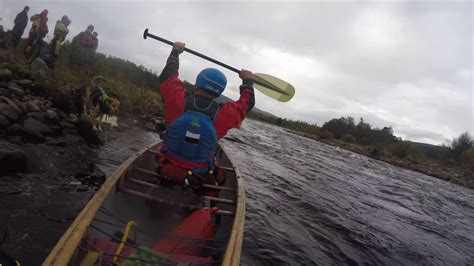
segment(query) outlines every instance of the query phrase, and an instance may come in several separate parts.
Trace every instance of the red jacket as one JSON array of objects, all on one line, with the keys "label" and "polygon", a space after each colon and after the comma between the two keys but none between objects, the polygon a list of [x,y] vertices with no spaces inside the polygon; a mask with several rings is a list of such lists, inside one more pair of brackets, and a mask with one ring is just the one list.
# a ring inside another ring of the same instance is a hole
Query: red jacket
[{"label": "red jacket", "polygon": [[[180,80],[178,71],[179,65],[178,53],[173,51],[168,59],[167,63],[160,77],[161,82],[160,91],[164,105],[166,124],[168,126],[183,113],[185,104],[185,90],[184,83]],[[222,104],[218,112],[214,121],[214,126],[219,139],[225,136],[229,129],[238,127],[242,122],[255,104],[253,82],[250,78],[249,80],[243,80],[243,83],[240,87],[240,98],[235,102],[230,102]],[[202,164],[187,162],[176,159],[164,154],[162,156],[177,165],[186,168],[202,167]]]}]

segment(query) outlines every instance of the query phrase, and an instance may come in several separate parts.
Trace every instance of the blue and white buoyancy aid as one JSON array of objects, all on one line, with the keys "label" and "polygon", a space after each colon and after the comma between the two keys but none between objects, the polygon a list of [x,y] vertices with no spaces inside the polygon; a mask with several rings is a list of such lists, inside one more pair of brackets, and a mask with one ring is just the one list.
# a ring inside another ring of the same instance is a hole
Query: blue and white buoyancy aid
[{"label": "blue and white buoyancy aid", "polygon": [[207,98],[199,95],[188,94],[186,97],[184,111],[178,118],[169,125],[163,135],[165,146],[164,152],[178,159],[190,162],[199,163],[207,163],[211,164],[211,158],[217,148],[218,136],[213,124],[220,107],[215,101],[211,101]]}]

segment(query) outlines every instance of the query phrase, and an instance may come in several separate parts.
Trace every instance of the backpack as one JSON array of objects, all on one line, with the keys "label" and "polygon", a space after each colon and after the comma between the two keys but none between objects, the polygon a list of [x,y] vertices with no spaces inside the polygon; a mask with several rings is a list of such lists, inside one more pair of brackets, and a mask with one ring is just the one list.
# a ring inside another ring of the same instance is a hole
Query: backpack
[{"label": "backpack", "polygon": [[201,96],[187,95],[186,98],[184,111],[165,131],[163,137],[165,144],[164,152],[178,159],[190,162],[199,163],[207,163],[211,164],[213,156],[217,148],[218,136],[213,124],[220,107],[218,103],[209,100]]}]

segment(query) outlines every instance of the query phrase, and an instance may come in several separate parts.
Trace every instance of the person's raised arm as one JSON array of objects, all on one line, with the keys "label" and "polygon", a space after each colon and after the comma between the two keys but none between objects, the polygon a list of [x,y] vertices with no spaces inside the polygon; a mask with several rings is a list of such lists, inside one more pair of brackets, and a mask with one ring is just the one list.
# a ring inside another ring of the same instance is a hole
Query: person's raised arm
[{"label": "person's raised arm", "polygon": [[169,78],[174,75],[178,75],[179,65],[179,54],[180,54],[184,51],[185,45],[184,43],[180,42],[175,42],[172,49],[170,56],[168,57],[166,65],[162,72],[160,76],[160,82],[164,82],[165,81]]},{"label": "person's raised arm", "polygon": [[242,69],[239,75],[242,80],[242,84],[240,87],[240,98],[235,102],[229,102],[224,104],[221,108],[216,118],[215,127],[219,138],[222,138],[226,134],[229,129],[238,127],[246,117],[251,110],[255,105],[255,99],[252,76],[252,72],[247,70]]}]

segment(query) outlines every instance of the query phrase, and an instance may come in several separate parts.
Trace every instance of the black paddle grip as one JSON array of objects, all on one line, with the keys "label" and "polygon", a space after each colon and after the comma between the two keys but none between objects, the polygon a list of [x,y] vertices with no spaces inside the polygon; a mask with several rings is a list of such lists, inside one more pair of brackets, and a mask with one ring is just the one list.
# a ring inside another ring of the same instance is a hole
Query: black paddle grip
[{"label": "black paddle grip", "polygon": [[[219,65],[232,71],[239,74],[240,70],[209,57],[193,50],[186,48],[184,48],[184,52],[185,51],[192,54]],[[170,41],[160,37],[152,34],[148,32],[148,28],[147,30],[146,28],[143,34],[143,38],[146,39],[149,37],[172,46],[174,45],[174,43]]]}]

